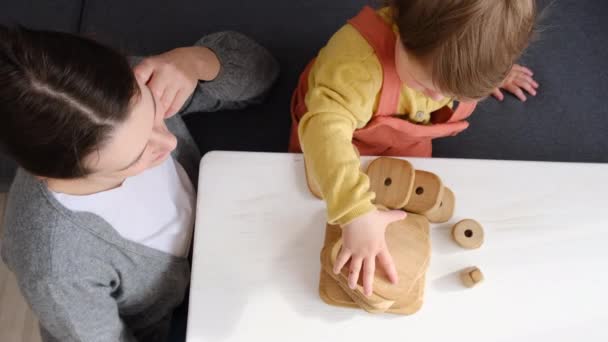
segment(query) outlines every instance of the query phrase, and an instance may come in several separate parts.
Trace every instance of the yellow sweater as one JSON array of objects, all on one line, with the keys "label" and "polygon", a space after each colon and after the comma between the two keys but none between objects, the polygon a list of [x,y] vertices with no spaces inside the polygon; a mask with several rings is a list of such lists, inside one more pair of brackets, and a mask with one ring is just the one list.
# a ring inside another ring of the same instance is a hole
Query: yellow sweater
[{"label": "yellow sweater", "polygon": [[[317,182],[326,202],[329,223],[343,225],[375,208],[372,204],[375,194],[369,191],[369,179],[360,169],[360,163],[353,148],[352,139],[355,130],[365,127],[376,110],[383,79],[382,66],[373,49],[354,27],[347,24],[334,34],[327,44],[319,53],[308,79],[308,91],[305,100],[308,111],[302,118],[298,127],[301,146],[310,172],[309,176]],[[405,119],[420,111],[430,113],[450,103],[450,98],[438,103],[411,88],[402,86],[397,115],[403,115]],[[390,11],[386,8],[378,12],[390,24]]]}]

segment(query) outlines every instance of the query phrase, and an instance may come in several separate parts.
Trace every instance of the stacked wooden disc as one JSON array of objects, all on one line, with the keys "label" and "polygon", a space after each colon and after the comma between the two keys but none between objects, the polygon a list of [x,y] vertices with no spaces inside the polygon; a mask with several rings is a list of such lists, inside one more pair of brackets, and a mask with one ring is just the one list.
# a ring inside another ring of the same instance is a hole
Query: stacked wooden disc
[{"label": "stacked wooden disc", "polygon": [[[430,262],[431,247],[429,233],[429,222],[446,222],[452,217],[455,202],[453,193],[443,186],[440,178],[430,172],[415,170],[409,162],[399,159],[382,157],[373,161],[369,166],[367,172],[370,179],[370,188],[376,195],[375,203],[381,208],[405,210],[409,215],[403,220],[392,223],[387,227],[386,241],[398,272],[399,280],[397,284],[390,283],[380,268],[376,268],[372,295],[364,296],[361,279],[354,290],[348,287],[348,265],[338,274],[333,274],[333,266],[342,245],[340,226],[327,225],[324,244],[321,254],[321,272],[319,292],[322,299],[328,304],[346,307],[360,308],[372,313],[380,313],[387,312],[406,315],[415,313],[422,307],[424,294],[426,271]],[[307,177],[310,190],[320,198],[315,182]]]}]

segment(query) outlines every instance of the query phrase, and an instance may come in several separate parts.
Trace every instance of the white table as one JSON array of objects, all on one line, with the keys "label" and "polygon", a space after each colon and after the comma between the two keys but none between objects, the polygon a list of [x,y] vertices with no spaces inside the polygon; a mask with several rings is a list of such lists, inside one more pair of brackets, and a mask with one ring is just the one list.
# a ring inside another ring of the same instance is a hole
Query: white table
[{"label": "white table", "polygon": [[[468,341],[608,341],[608,164],[584,164],[435,159],[409,159],[415,168],[436,172],[457,195],[456,215],[449,223],[432,228],[433,259],[428,271],[424,307],[414,316],[371,315],[361,311],[328,306],[318,297],[319,255],[325,228],[324,204],[310,195],[306,187],[302,155],[214,152],[203,157],[201,166],[188,327],[188,341],[290,341],[367,341]],[[480,249],[472,251],[460,249],[450,238],[450,225],[463,218],[475,218],[485,227],[486,241]],[[486,281],[474,289],[463,289],[455,272],[475,264],[485,273]]]}]

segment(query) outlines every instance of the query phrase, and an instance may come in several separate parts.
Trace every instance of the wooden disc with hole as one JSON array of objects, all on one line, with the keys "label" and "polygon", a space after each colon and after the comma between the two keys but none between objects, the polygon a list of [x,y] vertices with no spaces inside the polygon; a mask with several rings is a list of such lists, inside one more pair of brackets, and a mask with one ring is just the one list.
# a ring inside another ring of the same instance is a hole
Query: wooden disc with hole
[{"label": "wooden disc with hole", "polygon": [[421,214],[428,212],[438,207],[443,196],[444,187],[440,178],[436,175],[430,172],[418,170],[415,170],[414,183],[411,195],[408,202],[404,207],[406,211],[414,213]]},{"label": "wooden disc with hole", "polygon": [[370,181],[370,190],[376,194],[375,203],[385,206],[391,209],[402,209],[408,202],[413,189],[415,171],[412,165],[408,162],[404,160],[384,157],[380,157],[371,162],[367,170],[367,174]]},{"label": "wooden disc with hole", "polygon": [[460,276],[462,281],[465,286],[471,288],[482,282],[484,280],[484,276],[482,272],[476,267],[471,267],[464,270],[460,273]]},{"label": "wooden disc with hole", "polygon": [[454,212],[455,206],[455,196],[453,192],[448,188],[444,187],[443,195],[437,207],[432,209],[424,214],[432,223],[444,223],[448,221],[452,218]]},{"label": "wooden disc with hole", "polygon": [[[385,299],[394,301],[406,294],[410,292],[420,277],[425,274],[427,268],[429,263],[431,250],[430,246],[429,229],[429,223],[425,216],[413,214],[409,214],[405,219],[391,223],[387,228],[386,233],[386,240],[388,248],[396,267],[399,279],[397,284],[393,284],[389,281],[381,268],[377,266],[373,285],[375,294]],[[331,250],[331,265],[332,269],[343,242],[342,241],[340,238],[334,245]],[[344,279],[348,279],[349,271],[348,267],[343,267],[341,275]],[[360,277],[357,289],[363,294],[361,278]]]},{"label": "wooden disc with hole", "polygon": [[483,244],[484,240],[484,232],[482,227],[477,221],[470,219],[466,219],[459,222],[453,226],[452,231],[452,237],[461,247],[469,249],[474,249],[478,248]]}]

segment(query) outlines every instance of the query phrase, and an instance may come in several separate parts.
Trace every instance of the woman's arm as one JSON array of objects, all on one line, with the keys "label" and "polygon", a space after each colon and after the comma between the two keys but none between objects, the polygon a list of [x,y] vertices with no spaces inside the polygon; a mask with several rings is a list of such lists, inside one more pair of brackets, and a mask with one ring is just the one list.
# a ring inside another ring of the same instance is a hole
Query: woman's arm
[{"label": "woman's arm", "polygon": [[52,341],[72,342],[99,341],[137,342],[131,331],[126,327],[119,315],[117,304],[111,294],[111,288],[98,284],[94,284],[85,279],[80,279],[73,277],[45,277],[21,287],[25,296],[39,320],[42,332]]},{"label": "woman's arm", "polygon": [[178,112],[182,114],[242,108],[248,105],[261,102],[276,80],[279,73],[279,64],[266,49],[245,35],[235,32],[219,32],[202,37],[194,46],[175,49],[159,55],[146,58],[134,68],[135,75],[147,84],[165,107],[168,117]]}]

